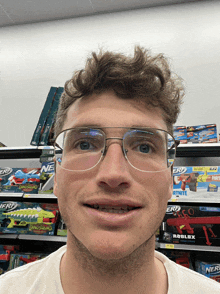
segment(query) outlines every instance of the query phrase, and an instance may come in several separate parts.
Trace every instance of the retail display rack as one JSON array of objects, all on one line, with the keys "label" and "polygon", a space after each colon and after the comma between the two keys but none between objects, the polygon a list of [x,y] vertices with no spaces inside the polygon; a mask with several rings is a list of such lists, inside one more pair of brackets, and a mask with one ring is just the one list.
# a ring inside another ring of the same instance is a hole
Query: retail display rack
[{"label": "retail display rack", "polygon": [[[211,144],[183,144],[178,146],[177,151],[175,166],[181,166],[185,167],[190,166],[220,166],[220,143],[213,143]],[[31,147],[17,147],[8,148],[6,147],[0,148],[0,167],[32,167],[41,168],[41,161],[42,153],[44,157],[46,151],[48,159],[54,148],[50,146],[35,147],[29,146]],[[66,237],[56,236],[28,235],[24,234],[2,234],[0,237],[1,242],[15,241],[19,243],[30,241],[34,242],[43,242],[58,243],[62,245],[66,243]],[[24,202],[51,203],[57,203],[57,199],[55,195],[51,194],[29,194],[25,192],[21,193],[5,193],[0,193],[0,201],[12,201],[22,196]],[[203,198],[187,197],[177,197],[170,200],[168,204],[171,205],[173,204],[193,206],[205,206],[209,205],[220,208],[220,197],[208,197]],[[195,245],[177,244],[163,243],[156,241],[156,248],[164,249],[191,250],[198,250],[205,251],[220,252],[220,246],[209,246]]]}]

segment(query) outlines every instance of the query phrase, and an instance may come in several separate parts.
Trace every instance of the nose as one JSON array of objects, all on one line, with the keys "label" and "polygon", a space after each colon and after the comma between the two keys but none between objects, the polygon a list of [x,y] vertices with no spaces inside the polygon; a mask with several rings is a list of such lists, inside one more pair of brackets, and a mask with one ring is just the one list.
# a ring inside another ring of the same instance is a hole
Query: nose
[{"label": "nose", "polygon": [[130,186],[131,178],[129,171],[128,163],[123,153],[121,142],[115,140],[108,144],[108,147],[104,154],[103,160],[101,161],[99,169],[97,176],[97,184],[100,186],[113,189],[118,188],[126,188]]}]

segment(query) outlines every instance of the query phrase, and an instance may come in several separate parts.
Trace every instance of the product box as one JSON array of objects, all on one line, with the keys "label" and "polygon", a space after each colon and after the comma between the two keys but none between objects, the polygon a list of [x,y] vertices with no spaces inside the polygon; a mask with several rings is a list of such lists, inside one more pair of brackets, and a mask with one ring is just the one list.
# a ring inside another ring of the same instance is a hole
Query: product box
[{"label": "product box", "polygon": [[38,203],[25,202],[7,201],[0,201],[0,234],[5,234],[9,233],[18,234],[44,235],[54,235],[56,228],[56,223],[58,216],[59,211],[58,208],[58,204]]},{"label": "product box", "polygon": [[180,141],[181,144],[186,144],[187,142],[187,130],[186,126],[174,126],[173,133],[175,140],[176,140]]},{"label": "product box", "polygon": [[195,267],[196,271],[200,273],[201,274],[205,275],[205,276],[213,279],[218,282],[220,282],[220,263],[216,263],[216,262],[213,263],[201,261],[196,261],[195,263]]},{"label": "product box", "polygon": [[44,130],[48,115],[49,115],[50,111],[51,108],[56,95],[57,89],[59,88],[55,87],[51,87],[49,92],[44,106],[40,116],[39,119],[38,123],[35,130],[30,144],[35,146],[39,145],[40,138]]},{"label": "product box", "polygon": [[207,125],[189,126],[187,128],[187,137],[188,143],[214,143],[218,142],[217,131],[217,129],[216,124],[211,124]]},{"label": "product box", "polygon": [[48,145],[52,145],[50,144],[52,143],[48,142],[50,134],[58,108],[60,98],[64,90],[64,88],[62,87],[58,87],[60,88],[57,88],[56,94],[54,97],[54,99],[51,107],[47,117],[43,131],[40,138],[39,145],[43,146]]},{"label": "product box", "polygon": [[66,237],[67,235],[67,228],[62,218],[63,217],[61,217],[58,224],[57,234],[58,236],[62,236]]},{"label": "product box", "polygon": [[9,270],[9,265],[12,251],[13,253],[16,252],[18,250],[19,246],[9,245],[0,245],[0,275],[4,273]]},{"label": "product box", "polygon": [[173,168],[173,198],[183,197],[187,196],[195,198],[201,198],[220,197],[220,166],[189,166],[183,167],[177,166]]},{"label": "product box", "polygon": [[10,193],[32,193],[37,194],[40,183],[40,168],[20,168],[4,167],[0,167],[0,192],[5,193],[9,192]]},{"label": "product box", "polygon": [[53,192],[54,179],[55,173],[54,162],[43,162],[42,165],[40,172],[40,185],[38,193],[41,194],[52,194]]},{"label": "product box", "polygon": [[194,270],[192,263],[191,256],[190,257],[190,252],[183,251],[179,250],[166,250],[160,249],[160,252],[164,254],[166,256],[171,260],[178,264],[190,269]]},{"label": "product box", "polygon": [[220,246],[220,208],[216,207],[197,206],[175,205],[168,205],[166,213],[163,221],[161,225],[160,231],[159,242],[166,243],[179,244],[216,246]]},{"label": "product box", "polygon": [[9,266],[8,265],[8,270],[11,270],[21,266],[41,259],[47,256],[46,254],[42,254],[24,253],[12,253],[10,257]]}]

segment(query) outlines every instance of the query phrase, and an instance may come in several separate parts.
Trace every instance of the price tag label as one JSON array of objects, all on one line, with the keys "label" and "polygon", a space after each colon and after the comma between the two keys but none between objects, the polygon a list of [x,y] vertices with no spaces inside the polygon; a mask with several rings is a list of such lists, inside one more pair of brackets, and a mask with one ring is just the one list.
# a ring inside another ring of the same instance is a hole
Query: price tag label
[{"label": "price tag label", "polygon": [[24,196],[22,197],[27,198],[31,196],[31,194],[30,194],[24,194]]},{"label": "price tag label", "polygon": [[174,249],[174,244],[165,244],[165,248],[168,249]]}]

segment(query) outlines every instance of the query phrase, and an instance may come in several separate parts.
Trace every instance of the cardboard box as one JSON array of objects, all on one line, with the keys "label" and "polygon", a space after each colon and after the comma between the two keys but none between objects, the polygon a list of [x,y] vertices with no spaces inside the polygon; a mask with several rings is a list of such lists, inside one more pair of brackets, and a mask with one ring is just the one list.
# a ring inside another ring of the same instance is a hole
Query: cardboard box
[{"label": "cardboard box", "polygon": [[202,206],[168,205],[166,213],[160,229],[159,242],[165,243],[180,244],[196,245],[215,246],[220,246],[220,208],[216,207]]},{"label": "cardboard box", "polygon": [[187,130],[186,126],[174,126],[173,133],[175,140],[176,140],[180,141],[181,144],[186,144],[187,142]]},{"label": "cardboard box", "polygon": [[187,137],[188,143],[214,143],[218,142],[217,131],[217,129],[216,124],[211,124],[207,125],[189,126],[187,128]]},{"label": "cardboard box", "polygon": [[26,193],[31,194],[29,193],[37,194],[40,183],[40,168],[23,168],[1,167],[0,170],[0,192],[5,193]]},{"label": "cardboard box", "polygon": [[195,263],[195,267],[196,271],[205,276],[213,279],[218,282],[220,282],[220,263],[215,263],[200,261],[196,261]]},{"label": "cardboard box", "polygon": [[213,197],[220,197],[220,166],[189,166],[185,167],[177,166],[173,170],[173,198],[183,197],[187,196],[192,197],[198,197],[202,198]]},{"label": "cardboard box", "polygon": [[8,234],[6,233],[14,234],[20,234],[43,235],[54,235],[56,228],[56,223],[58,216],[59,211],[58,208],[58,204],[38,203],[23,202],[9,201],[0,201],[0,234]]}]

